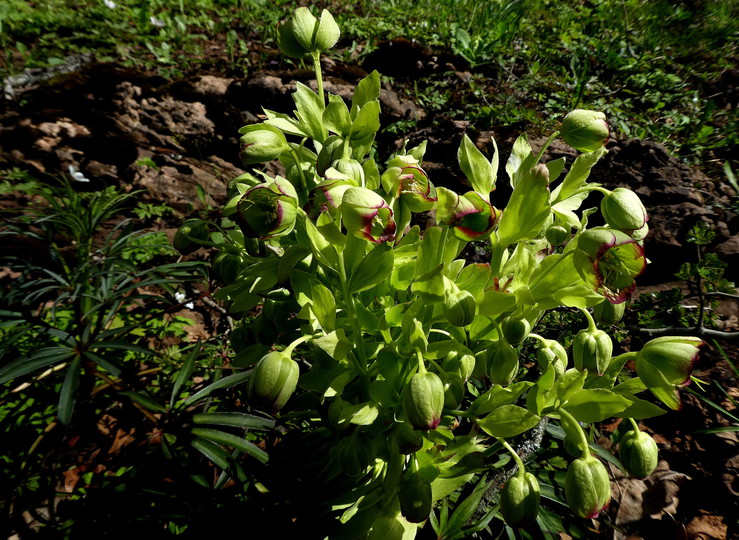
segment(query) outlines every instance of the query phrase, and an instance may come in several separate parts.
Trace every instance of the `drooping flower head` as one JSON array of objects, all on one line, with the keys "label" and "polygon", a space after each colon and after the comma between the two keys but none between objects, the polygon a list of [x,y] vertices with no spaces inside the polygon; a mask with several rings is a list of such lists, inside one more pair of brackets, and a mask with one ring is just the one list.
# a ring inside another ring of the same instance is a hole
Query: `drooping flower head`
[{"label": "drooping flower head", "polygon": [[295,189],[289,181],[277,176],[273,181],[257,185],[246,192],[238,204],[237,209],[236,220],[246,237],[264,239],[287,234],[292,230],[295,224],[297,214],[298,198]]},{"label": "drooping flower head", "polygon": [[361,187],[352,187],[344,192],[340,207],[343,223],[347,230],[353,234],[374,243],[388,242],[395,239],[396,229],[396,224],[393,218],[393,213],[386,201],[378,194],[371,190]]},{"label": "drooping flower head", "polygon": [[592,152],[597,150],[605,145],[609,138],[610,133],[605,114],[598,111],[578,109],[566,115],[561,126],[560,133],[565,142],[574,148],[582,152]]},{"label": "drooping flower head", "polygon": [[704,344],[700,338],[687,336],[664,336],[651,340],[637,353],[636,362],[637,375],[652,393],[666,405],[675,410],[679,409],[681,404],[678,389],[689,383],[691,373],[699,355],[699,347]]},{"label": "drooping flower head", "polygon": [[436,199],[433,195],[433,188],[426,173],[421,167],[417,159],[410,155],[401,155],[391,160],[388,168],[382,176],[381,180],[384,190],[393,197],[399,197],[404,205],[408,207],[412,212],[425,212],[432,208]]},{"label": "drooping flower head", "polygon": [[460,195],[448,189],[442,187],[437,190],[438,200],[436,217],[437,223],[452,227],[455,236],[465,241],[475,240],[491,232],[500,217],[500,212],[486,201],[477,193],[473,191]]},{"label": "drooping flower head", "polygon": [[636,285],[634,279],[643,272],[646,266],[646,260],[642,246],[623,232],[606,228],[600,227],[584,231],[578,236],[574,256],[575,267],[583,280],[595,291],[603,295],[612,303],[621,303],[629,298]]}]

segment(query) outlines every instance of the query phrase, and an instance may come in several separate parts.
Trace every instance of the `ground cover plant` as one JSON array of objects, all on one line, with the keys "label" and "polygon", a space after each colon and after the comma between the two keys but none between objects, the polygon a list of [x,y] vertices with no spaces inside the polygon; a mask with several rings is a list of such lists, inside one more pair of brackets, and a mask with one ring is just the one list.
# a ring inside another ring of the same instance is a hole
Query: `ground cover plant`
[{"label": "ground cover plant", "polygon": [[[273,101],[238,134],[247,172],[231,182],[221,210],[218,185],[164,208],[150,194],[121,193],[101,182],[95,146],[86,145],[61,167],[71,186],[40,187],[38,169],[16,110],[11,139],[0,130],[0,154],[8,160],[7,140],[27,155],[28,165],[2,170],[5,213],[3,269],[2,386],[3,474],[0,527],[25,537],[151,534],[245,536],[265,528],[318,537],[372,534],[439,537],[571,535],[577,537],[644,532],[656,522],[623,522],[631,487],[649,483],[666,490],[659,470],[643,482],[635,477],[655,468],[654,440],[672,465],[684,451],[693,490],[716,493],[703,470],[719,470],[726,450],[711,442],[736,431],[734,384],[703,359],[683,402],[691,415],[699,402],[716,413],[709,423],[675,421],[673,413],[639,422],[639,414],[658,413],[659,396],[675,406],[673,389],[648,366],[662,357],[664,341],[683,344],[692,359],[701,335],[710,361],[727,321],[719,312],[736,291],[723,275],[733,271],[713,254],[713,232],[696,225],[687,239],[699,246],[692,265],[640,247],[645,207],[623,184],[599,186],[605,166],[630,157],[600,149],[607,135],[600,113],[578,110],[559,128],[565,113],[586,103],[603,109],[616,131],[663,139],[689,159],[709,155],[711,167],[732,182],[730,113],[704,97],[711,84],[685,83],[693,92],[671,101],[683,62],[658,59],[659,48],[679,48],[659,22],[679,18],[700,44],[723,44],[732,27],[724,3],[705,8],[714,33],[663,3],[619,3],[625,17],[613,23],[608,1],[551,9],[550,3],[442,3],[433,15],[415,5],[365,3],[331,9],[342,32],[333,60],[364,64],[370,74],[349,94],[336,78],[348,68],[314,58],[335,36],[330,15],[298,11],[301,23],[324,29],[309,37],[291,22],[273,25],[293,12],[293,4],[201,3],[80,4],[79,17],[66,16],[64,3],[36,18],[33,2],[3,14],[3,39],[16,39],[8,57],[9,72],[49,63],[68,70],[67,54],[95,50],[98,57],[145,65],[163,75],[147,88],[132,70],[122,72],[154,108],[170,106],[156,97],[162,87],[184,96],[180,74],[244,74],[267,62],[271,73],[303,82],[280,88],[286,99]],[[671,263],[689,288],[644,295],[619,324],[621,303],[586,307],[606,295],[617,302],[626,296],[647,255],[656,267]],[[135,159],[134,169],[164,176],[195,163],[187,154],[209,151],[185,129]],[[5,90],[41,120],[61,104],[56,86],[76,83],[51,67],[52,80],[22,83],[48,85],[53,99],[40,101],[10,77]],[[595,491],[581,490],[581,478],[602,475],[604,465],[616,499],[592,522],[566,510],[606,498],[603,481]],[[388,115],[385,105],[392,89],[422,105],[427,117]],[[706,80],[715,82],[726,47],[715,46],[701,60]],[[645,113],[624,97],[634,88],[665,103]],[[116,43],[103,44],[111,32],[78,32],[96,20],[116,25]],[[588,375],[559,374],[568,349]],[[607,361],[609,344],[624,373],[593,375]],[[583,413],[638,417],[578,425]],[[179,261],[161,232],[182,222],[173,244],[185,254]],[[80,118],[71,105],[59,126],[73,135]],[[553,279],[580,285],[552,288],[550,299],[532,296]],[[707,124],[716,147],[688,142]],[[466,185],[451,183],[433,163],[445,162]],[[587,254],[587,239],[614,243],[611,250]],[[613,95],[609,76],[635,75]],[[131,176],[120,160],[118,182],[128,193]],[[660,122],[685,106],[686,124]],[[682,490],[681,507],[708,508]],[[393,17],[401,7],[408,24],[399,35]],[[594,395],[608,398],[597,412],[586,410]],[[701,455],[687,447],[692,439],[710,445]],[[122,138],[111,138],[121,156],[131,153]],[[544,28],[536,41],[522,37],[536,24]],[[573,127],[592,128],[593,141],[584,140]],[[456,52],[430,52],[412,39]],[[408,429],[431,418],[436,429]],[[121,502],[137,503],[122,521]],[[735,351],[724,348],[725,365],[731,367]],[[439,152],[442,137],[450,138],[450,151]],[[412,142],[392,141],[412,129]],[[681,383],[688,366],[667,382]],[[103,66],[102,79],[121,76]],[[529,146],[523,129],[539,137]],[[277,54],[279,43],[294,57]],[[478,131],[496,126],[495,137]]]}]

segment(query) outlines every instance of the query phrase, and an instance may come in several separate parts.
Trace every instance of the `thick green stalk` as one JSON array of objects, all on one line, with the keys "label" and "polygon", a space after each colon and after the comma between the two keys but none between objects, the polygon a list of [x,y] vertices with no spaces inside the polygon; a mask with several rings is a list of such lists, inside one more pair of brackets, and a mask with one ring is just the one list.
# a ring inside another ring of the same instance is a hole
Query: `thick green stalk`
[{"label": "thick green stalk", "polygon": [[317,93],[320,98],[322,104],[325,108],[325,98],[323,84],[322,73],[320,63],[320,53],[321,52],[317,51],[312,54],[312,58],[314,70],[316,78],[317,86]]},{"label": "thick green stalk", "polygon": [[581,444],[583,448],[582,457],[585,458],[590,456],[589,444],[586,436],[582,428],[574,417],[564,409],[560,408],[558,412],[560,416],[565,417],[574,425],[576,425],[579,433],[580,439]]},{"label": "thick green stalk", "polygon": [[347,252],[342,252],[338,259],[339,265],[339,276],[345,303],[352,329],[353,339],[359,360],[358,367],[363,378],[367,379],[367,370],[368,364],[360,327],[357,317],[354,303],[354,299],[349,288],[344,258]]}]

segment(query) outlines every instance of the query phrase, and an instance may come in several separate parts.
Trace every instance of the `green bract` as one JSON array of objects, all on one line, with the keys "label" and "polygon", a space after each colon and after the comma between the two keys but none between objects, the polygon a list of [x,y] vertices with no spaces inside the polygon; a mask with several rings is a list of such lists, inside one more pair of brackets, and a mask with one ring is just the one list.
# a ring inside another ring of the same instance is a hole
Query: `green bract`
[{"label": "green bract", "polygon": [[624,188],[617,188],[604,197],[601,203],[601,212],[604,218],[610,227],[620,230],[628,234],[640,229],[646,225],[647,219],[647,213],[639,197],[631,190]]},{"label": "green bract", "polygon": [[636,356],[636,368],[638,376],[655,396],[672,409],[678,409],[681,404],[677,388],[687,385],[694,365],[698,358],[699,348],[703,343],[701,339],[694,337],[678,337],[667,336],[650,340]]},{"label": "green bract", "polygon": [[299,365],[288,356],[281,352],[271,352],[260,359],[256,365],[249,381],[249,398],[253,404],[270,412],[276,412],[282,408],[296,389],[299,373]]}]

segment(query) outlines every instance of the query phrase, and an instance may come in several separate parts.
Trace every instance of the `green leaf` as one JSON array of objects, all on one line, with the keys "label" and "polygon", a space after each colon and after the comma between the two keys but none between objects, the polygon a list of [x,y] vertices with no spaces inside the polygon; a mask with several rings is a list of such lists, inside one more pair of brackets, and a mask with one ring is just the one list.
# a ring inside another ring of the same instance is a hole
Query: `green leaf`
[{"label": "green leaf", "polygon": [[263,122],[266,124],[276,128],[282,131],[286,134],[302,137],[307,137],[308,135],[301,127],[298,121],[285,114],[272,111],[264,108],[263,110],[268,119]]},{"label": "green leaf", "polygon": [[21,376],[56,363],[64,361],[71,357],[75,354],[74,350],[66,347],[50,347],[39,349],[4,366],[0,371],[0,385]]},{"label": "green leaf", "polygon": [[155,412],[163,413],[167,412],[167,408],[162,405],[143,393],[131,391],[123,391],[118,394],[128,397],[133,401],[150,411]]},{"label": "green leaf", "polygon": [[329,103],[323,113],[323,122],[327,129],[332,132],[343,137],[348,136],[352,125],[352,119],[350,116],[348,108],[341,97],[333,94],[328,94]]},{"label": "green leaf", "polygon": [[350,145],[353,150],[352,156],[357,160],[361,160],[370,149],[374,140],[376,134],[380,127],[380,106],[378,101],[370,101],[359,110],[352,124],[350,132]]},{"label": "green leaf", "polygon": [[192,418],[193,424],[212,424],[237,427],[247,429],[267,430],[273,428],[275,424],[274,420],[257,416],[251,414],[235,412],[215,412],[213,413],[205,413],[195,414]]},{"label": "green leaf", "polygon": [[477,421],[478,424],[485,432],[494,437],[509,438],[520,434],[536,426],[540,420],[540,417],[521,407],[510,404],[498,408],[484,418]]},{"label": "green leaf", "polygon": [[223,431],[204,428],[192,428],[191,433],[197,437],[201,437],[216,443],[230,446],[243,452],[251,456],[264,463],[268,462],[269,456],[265,451],[253,444],[240,437]]},{"label": "green leaf", "polygon": [[366,104],[379,99],[380,93],[380,75],[376,70],[361,80],[355,89],[352,99],[351,110],[351,116],[352,120],[356,119],[358,111],[363,108]]},{"label": "green leaf", "polygon": [[237,373],[223,378],[209,385],[190,397],[185,402],[184,407],[187,407],[210,395],[219,390],[230,388],[247,381],[251,375],[251,370],[249,371]]},{"label": "green leaf", "polygon": [[528,409],[540,416],[545,409],[554,405],[556,397],[556,388],[554,387],[555,379],[555,371],[553,367],[549,367],[540,377],[537,382],[527,395],[527,405]]},{"label": "green leaf", "polygon": [[667,411],[656,405],[648,401],[628,395],[624,395],[624,397],[631,402],[629,406],[615,416],[622,418],[632,418],[636,420],[654,417],[665,414]]},{"label": "green leaf", "polygon": [[357,425],[371,425],[377,418],[379,414],[379,409],[378,404],[373,401],[369,401],[345,407],[342,411],[339,423],[342,423],[347,420],[351,423]]},{"label": "green leaf", "polygon": [[526,172],[522,177],[514,189],[510,199],[501,217],[497,234],[499,245],[505,246],[534,238],[541,230],[550,217],[551,209],[549,202],[550,195],[546,179],[543,175]]},{"label": "green leaf", "polygon": [[305,229],[308,237],[309,243],[314,255],[323,266],[334,270],[338,268],[338,254],[336,249],[319,231],[310,219],[305,219]]},{"label": "green leaf", "polygon": [[602,421],[610,417],[615,416],[623,411],[630,405],[630,401],[624,397],[609,390],[603,389],[584,389],[574,394],[563,407],[580,422],[590,423]]},{"label": "green leaf", "polygon": [[377,379],[370,384],[369,391],[370,397],[381,406],[385,408],[395,408],[400,402],[400,396],[387,381]]},{"label": "green leaf", "polygon": [[527,138],[526,134],[521,134],[515,142],[508,160],[505,167],[506,171],[509,175],[511,187],[516,188],[521,178],[529,169],[535,165],[534,161],[535,157]]},{"label": "green leaf", "polygon": [[460,167],[472,186],[473,190],[482,196],[485,200],[489,201],[489,193],[495,189],[497,170],[494,170],[492,165],[466,134],[465,134],[458,150],[457,156]]},{"label": "green leaf", "polygon": [[67,369],[65,377],[60,393],[58,416],[61,423],[66,426],[70,422],[76,399],[76,393],[79,383],[82,370],[81,365],[81,356],[77,355]]},{"label": "green leaf", "polygon": [[[596,151],[579,155],[573,164],[570,170],[563,181],[551,194],[551,204],[554,205],[566,200],[576,195],[584,186],[592,168],[602,156],[608,152],[605,148],[601,148]],[[596,184],[590,184],[589,187],[593,188]]]},{"label": "green leaf", "polygon": [[296,91],[292,94],[297,107],[296,115],[299,120],[301,129],[310,137],[321,143],[327,138],[328,132],[323,123],[323,113],[325,105],[318,94],[301,82],[296,82]]},{"label": "green leaf", "polygon": [[197,357],[200,350],[200,342],[199,339],[186,359],[182,367],[179,371],[175,380],[171,394],[169,407],[173,410],[176,400],[178,399],[180,391],[185,382],[189,380],[192,374]]},{"label": "green leaf", "polygon": [[209,460],[222,469],[229,470],[231,466],[229,453],[218,445],[206,439],[196,437],[190,442],[191,446],[197,450]]},{"label": "green leaf", "polygon": [[366,254],[350,278],[350,291],[354,293],[366,290],[371,288],[385,280],[393,271],[394,257],[393,249],[388,244],[379,244]]},{"label": "green leaf", "polygon": [[330,290],[319,282],[314,282],[312,285],[312,301],[311,308],[322,328],[327,332],[333,331],[335,327],[336,313],[336,302],[334,297]]},{"label": "green leaf", "polygon": [[481,416],[500,408],[501,406],[511,404],[517,400],[522,393],[533,385],[533,383],[522,381],[506,387],[495,385],[489,390],[475,399],[469,410],[470,414],[477,416]]}]

